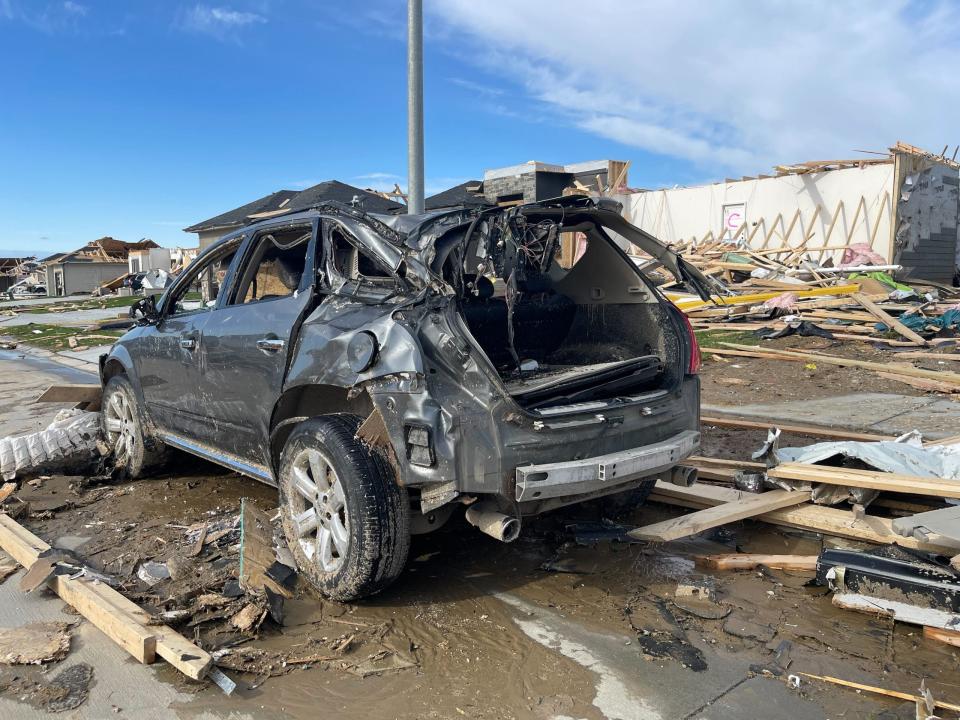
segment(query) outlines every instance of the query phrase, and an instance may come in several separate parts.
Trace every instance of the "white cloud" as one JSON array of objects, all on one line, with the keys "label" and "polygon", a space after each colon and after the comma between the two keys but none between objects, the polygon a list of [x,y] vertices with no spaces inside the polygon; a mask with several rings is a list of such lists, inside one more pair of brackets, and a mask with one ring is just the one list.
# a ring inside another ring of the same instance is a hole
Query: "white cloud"
[{"label": "white cloud", "polygon": [[403,179],[402,176],[393,173],[383,172],[374,172],[355,176],[354,179],[359,180],[376,180],[383,181],[387,180],[396,181]]},{"label": "white cloud", "polygon": [[695,3],[595,0],[586,11],[580,0],[446,0],[428,5],[432,20],[445,26],[459,56],[479,63],[486,76],[500,77],[505,84],[518,84],[525,98],[510,105],[537,120],[544,116],[626,145],[687,160],[714,172],[757,172],[777,163],[856,156],[854,149],[882,150],[899,138],[937,151],[960,139],[949,134],[960,107],[960,50],[952,31],[960,20],[960,4],[937,0],[911,6],[906,0],[830,2],[824,0],[747,4],[733,0]]},{"label": "white cloud", "polygon": [[182,12],[178,23],[184,30],[211,35],[219,39],[236,39],[236,33],[246,27],[267,23],[267,18],[257,13],[232,9],[227,7],[215,7],[203,4],[198,4]]},{"label": "white cloud", "polygon": [[71,0],[66,0],[63,4],[64,11],[73,15],[85,16],[88,12],[89,8],[86,6]]}]

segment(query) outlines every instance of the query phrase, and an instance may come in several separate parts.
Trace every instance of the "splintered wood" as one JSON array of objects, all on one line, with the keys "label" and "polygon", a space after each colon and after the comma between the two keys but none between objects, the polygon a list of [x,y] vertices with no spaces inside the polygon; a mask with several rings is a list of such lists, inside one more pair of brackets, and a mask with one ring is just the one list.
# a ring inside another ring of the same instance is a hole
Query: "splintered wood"
[{"label": "splintered wood", "polygon": [[[72,577],[65,575],[52,575],[48,581],[48,586],[65,601],[76,609],[95,626],[139,661],[146,664],[152,663],[158,655],[189,677],[196,680],[203,679],[212,665],[212,656],[167,626],[155,624],[147,612],[105,584],[83,577]],[[40,559],[40,555],[50,550],[50,546],[6,515],[0,514],[0,547],[23,566],[29,568]]]}]

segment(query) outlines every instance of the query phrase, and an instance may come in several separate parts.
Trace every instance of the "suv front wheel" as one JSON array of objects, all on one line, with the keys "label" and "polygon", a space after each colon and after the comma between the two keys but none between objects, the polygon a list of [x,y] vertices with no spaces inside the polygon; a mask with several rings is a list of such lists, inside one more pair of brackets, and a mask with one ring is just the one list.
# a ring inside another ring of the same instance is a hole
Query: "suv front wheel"
[{"label": "suv front wheel", "polygon": [[162,465],[166,458],[167,448],[162,442],[150,436],[147,426],[139,407],[132,386],[125,376],[117,375],[110,378],[103,389],[101,405],[101,431],[113,453],[113,460],[117,469],[125,476],[134,479],[141,477],[148,470]]},{"label": "suv front wheel", "polygon": [[354,439],[362,418],[355,415],[339,414],[314,418],[298,425],[286,442],[281,457],[279,479],[280,504],[285,537],[301,571],[322,594],[334,600],[349,601],[377,593],[394,581],[404,568],[410,544],[409,507],[406,490],[395,482],[391,469],[383,458]]}]

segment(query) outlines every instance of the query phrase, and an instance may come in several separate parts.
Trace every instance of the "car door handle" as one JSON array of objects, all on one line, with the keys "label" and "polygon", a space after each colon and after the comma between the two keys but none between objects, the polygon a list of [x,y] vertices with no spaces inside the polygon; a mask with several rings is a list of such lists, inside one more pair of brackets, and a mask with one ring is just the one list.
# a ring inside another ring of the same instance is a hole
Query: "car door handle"
[{"label": "car door handle", "polygon": [[281,351],[285,346],[285,341],[278,338],[263,338],[256,341],[257,348],[262,351],[268,353],[275,353]]},{"label": "car door handle", "polygon": [[197,344],[195,339],[191,338],[182,338],[179,340],[179,344],[182,349],[191,350],[195,349]]}]

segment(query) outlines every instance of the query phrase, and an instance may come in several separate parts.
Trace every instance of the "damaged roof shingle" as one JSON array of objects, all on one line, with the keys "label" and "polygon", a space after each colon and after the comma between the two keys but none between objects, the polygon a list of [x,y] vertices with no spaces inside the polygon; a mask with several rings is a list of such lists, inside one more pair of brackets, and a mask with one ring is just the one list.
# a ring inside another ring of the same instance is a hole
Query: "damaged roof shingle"
[{"label": "damaged roof shingle", "polygon": [[299,194],[298,191],[288,190],[280,190],[229,211],[183,229],[187,232],[200,232],[212,229],[247,225],[249,216],[256,214],[284,209],[288,205],[290,200]]}]

